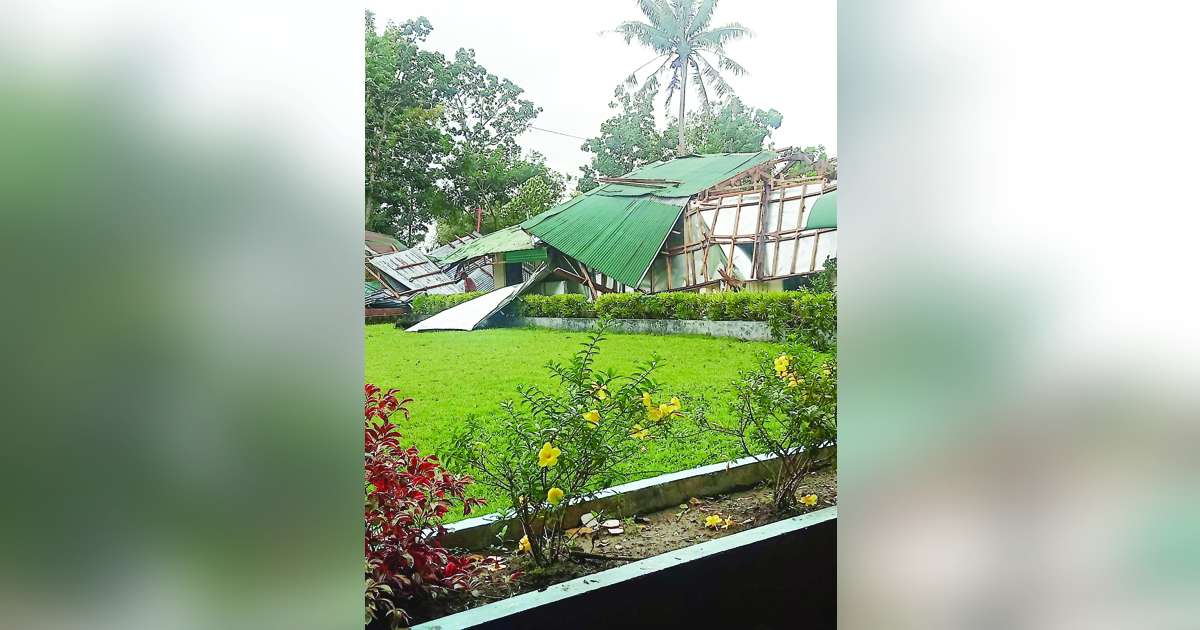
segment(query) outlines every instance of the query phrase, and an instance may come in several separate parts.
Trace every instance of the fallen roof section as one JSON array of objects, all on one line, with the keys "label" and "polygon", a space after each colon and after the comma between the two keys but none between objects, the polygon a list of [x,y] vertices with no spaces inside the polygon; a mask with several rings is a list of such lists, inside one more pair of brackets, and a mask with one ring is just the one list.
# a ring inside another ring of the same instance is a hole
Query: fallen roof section
[{"label": "fallen roof section", "polygon": [[474,329],[485,319],[501,309],[517,296],[522,285],[511,285],[500,288],[436,314],[408,328],[406,332],[421,332],[443,330],[454,330],[469,331]]},{"label": "fallen roof section", "polygon": [[450,265],[465,260],[491,254],[528,249],[533,247],[531,235],[523,230],[519,226],[511,226],[472,240],[443,257],[436,256],[437,250],[430,253],[434,258],[438,258],[442,266]]},{"label": "fallen roof section", "polygon": [[428,256],[435,261],[438,261],[449,256],[455,251],[483,235],[474,231],[468,234],[458,237],[447,243],[432,249],[428,251]]},{"label": "fallen roof section", "polygon": [[408,328],[406,332],[423,332],[443,330],[453,330],[468,331],[473,330],[487,319],[501,310],[533,284],[541,280],[548,272],[548,267],[542,266],[522,283],[500,288],[436,314]]},{"label": "fallen roof section", "polygon": [[630,286],[637,286],[663,245],[671,229],[677,221],[688,198],[675,199],[616,197],[597,194],[579,196],[567,211],[537,215],[521,225],[563,253],[595,270]]},{"label": "fallen roof section", "polygon": [[432,294],[453,294],[462,292],[461,281],[457,281],[429,259],[428,255],[414,248],[401,252],[373,257],[368,260],[369,264],[384,273],[386,277],[400,286],[394,287],[403,291],[423,290]]},{"label": "fallen roof section", "polygon": [[403,245],[393,237],[388,235],[367,230],[365,232],[365,245],[372,253],[377,254],[393,253],[401,251],[404,249]]},{"label": "fallen roof section", "polygon": [[598,194],[610,196],[643,196],[649,194],[660,197],[689,197],[763,163],[777,158],[778,154],[771,151],[761,151],[753,153],[694,154],[649,164],[617,179],[650,181],[659,180],[661,184],[638,183],[634,184],[609,183],[597,188]]}]

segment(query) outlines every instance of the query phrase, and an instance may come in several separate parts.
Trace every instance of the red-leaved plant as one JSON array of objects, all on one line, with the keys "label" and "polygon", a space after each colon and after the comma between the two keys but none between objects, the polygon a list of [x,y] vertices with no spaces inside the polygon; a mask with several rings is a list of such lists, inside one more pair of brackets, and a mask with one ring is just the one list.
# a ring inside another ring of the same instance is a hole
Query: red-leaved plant
[{"label": "red-leaved plant", "polygon": [[442,519],[457,501],[462,503],[465,515],[484,503],[483,499],[465,496],[465,488],[473,482],[472,477],[447,472],[435,456],[422,456],[416,447],[401,447],[399,428],[390,419],[398,411],[408,418],[407,404],[413,399],[398,399],[395,388],[386,392],[368,383],[365,387],[365,499],[366,621],[385,620],[393,626],[407,624],[411,618],[403,606],[453,590],[470,590],[474,588],[483,561],[477,556],[454,555],[439,544],[437,537],[444,533]]}]

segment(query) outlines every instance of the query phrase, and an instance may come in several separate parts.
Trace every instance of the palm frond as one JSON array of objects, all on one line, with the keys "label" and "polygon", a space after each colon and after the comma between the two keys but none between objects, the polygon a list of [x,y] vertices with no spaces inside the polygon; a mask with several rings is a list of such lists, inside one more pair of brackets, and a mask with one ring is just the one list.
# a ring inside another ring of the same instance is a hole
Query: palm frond
[{"label": "palm frond", "polygon": [[668,54],[673,48],[670,37],[666,33],[651,25],[645,23],[633,21],[626,21],[617,26],[614,32],[623,36],[627,44],[635,40],[660,54]]},{"label": "palm frond", "polygon": [[706,58],[697,53],[694,57],[701,66],[703,75],[709,82],[712,86],[718,97],[723,98],[727,95],[733,93],[732,89],[721,75],[718,70],[711,65]]},{"label": "palm frond", "polygon": [[692,35],[701,31],[707,27],[711,21],[712,15],[719,0],[703,0],[690,27],[688,35]]},{"label": "palm frond", "polygon": [[722,52],[712,52],[718,57],[718,67],[731,73],[736,76],[742,76],[746,74],[746,69],[738,63],[727,56]]},{"label": "palm frond", "polygon": [[753,33],[747,28],[737,23],[731,23],[724,26],[694,34],[692,39],[696,47],[720,51],[727,42],[743,38],[753,37]]},{"label": "palm frond", "polygon": [[677,20],[670,5],[664,0],[639,0],[639,7],[652,25],[666,33],[674,33],[678,26]]},{"label": "palm frond", "polygon": [[691,30],[691,25],[695,15],[695,4],[694,0],[671,0],[674,7],[679,29],[681,34],[685,34]]},{"label": "palm frond", "polygon": [[[640,96],[647,92],[652,92],[657,90],[659,82],[658,76],[666,69],[671,62],[669,55],[659,67],[654,70],[651,74],[646,77],[641,88],[636,92]],[[627,85],[636,85],[636,76],[630,75],[635,77],[635,82]]]},{"label": "palm frond", "polygon": [[663,55],[659,55],[646,62],[630,73],[624,81],[625,85],[632,87],[638,83],[637,74],[652,63],[663,57]]}]

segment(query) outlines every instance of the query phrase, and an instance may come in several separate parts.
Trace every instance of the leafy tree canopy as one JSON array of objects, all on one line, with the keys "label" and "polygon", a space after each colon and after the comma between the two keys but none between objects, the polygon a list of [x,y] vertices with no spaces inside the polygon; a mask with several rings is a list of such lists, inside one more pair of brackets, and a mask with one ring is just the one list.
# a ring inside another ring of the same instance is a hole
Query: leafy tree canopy
[{"label": "leafy tree canopy", "polygon": [[365,24],[366,56],[366,146],[365,219],[367,229],[392,234],[409,245],[421,241],[430,222],[474,228],[474,208],[481,207],[492,214],[509,201],[526,180],[540,174],[549,182],[563,179],[547,169],[540,155],[523,157],[516,139],[541,110],[522,96],[523,90],[511,81],[492,74],[477,62],[473,49],[459,49],[453,58],[420,47],[433,29],[425,17],[398,24],[390,23],[379,33],[372,13],[367,11]]},{"label": "leafy tree canopy", "polygon": [[[600,135],[585,142],[580,149],[592,154],[591,163],[583,167],[578,189],[584,191],[597,187],[596,177],[618,177],[646,164],[674,157],[673,145],[678,135],[678,121],[674,119],[665,131],[656,130],[652,94],[643,91],[631,93],[623,87],[618,87],[610,106],[618,112],[601,125]],[[782,124],[782,114],[775,109],[765,110],[747,107],[736,96],[723,101],[715,111],[708,109],[702,110],[688,120],[686,126],[687,143],[696,153],[747,152],[758,151],[767,146],[772,132]]]},{"label": "leafy tree canopy", "polygon": [[543,157],[535,152],[524,159],[507,159],[498,148],[490,153],[469,155],[455,167],[462,169],[449,191],[456,206],[472,209],[468,212],[450,213],[438,219],[438,242],[444,243],[475,230],[476,222],[475,208],[483,208],[482,233],[487,233],[513,225],[556,204],[563,195],[566,183],[564,177],[546,167]]}]

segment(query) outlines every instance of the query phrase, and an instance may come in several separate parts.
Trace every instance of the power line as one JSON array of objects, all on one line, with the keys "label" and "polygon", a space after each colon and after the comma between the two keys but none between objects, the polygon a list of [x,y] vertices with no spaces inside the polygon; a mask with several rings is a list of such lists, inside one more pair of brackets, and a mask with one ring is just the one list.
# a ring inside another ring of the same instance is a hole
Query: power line
[{"label": "power line", "polygon": [[590,139],[575,135],[557,131],[541,128],[536,126],[530,125],[529,128],[532,129],[549,133],[568,137],[586,141]]}]

